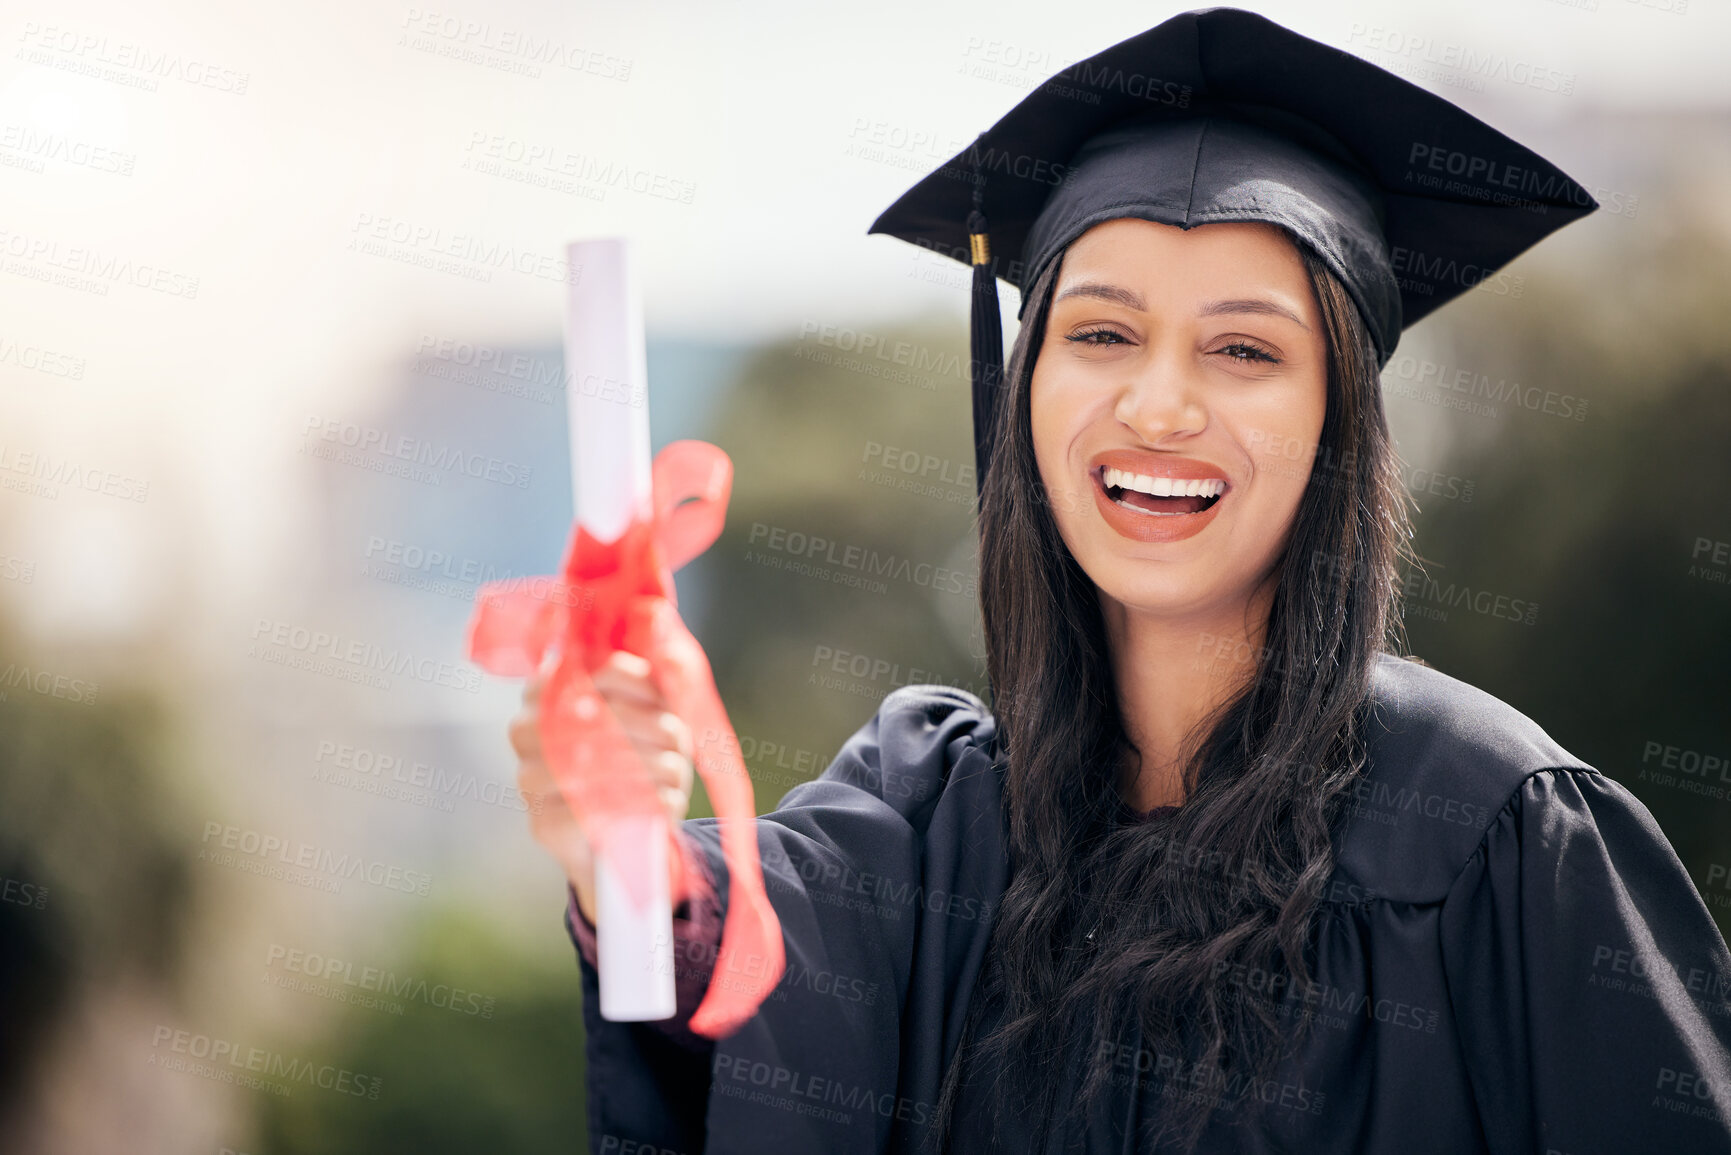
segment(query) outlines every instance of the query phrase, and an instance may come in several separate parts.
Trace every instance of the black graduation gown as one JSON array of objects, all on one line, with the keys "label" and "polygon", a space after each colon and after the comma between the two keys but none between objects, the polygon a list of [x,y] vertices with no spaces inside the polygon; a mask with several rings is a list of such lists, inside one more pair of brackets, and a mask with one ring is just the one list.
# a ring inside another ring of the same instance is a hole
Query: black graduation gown
[{"label": "black graduation gown", "polygon": [[[1200,1152],[1490,1152],[1494,1153],[1731,1152],[1731,956],[1687,874],[1647,810],[1622,787],[1567,753],[1530,720],[1494,697],[1429,668],[1384,654],[1375,668],[1370,764],[1342,833],[1319,927],[1313,985],[1285,992],[1283,1013],[1315,1016],[1298,1053],[1256,1088],[1264,1108],[1252,1125],[1211,1125]],[[653,1026],[602,1021],[595,970],[581,959],[592,1150],[613,1155],[914,1152],[922,1146],[947,1061],[954,1053],[1008,870],[1000,775],[989,758],[996,722],[977,697],[951,687],[908,686],[891,693],[820,778],[792,789],[757,825],[767,884],[785,936],[789,974],[751,1022],[704,1055],[679,1049]],[[1054,1128],[1050,1151],[1138,1152],[1138,1125],[1199,1074],[1166,1067],[1134,1038],[1118,1052],[1122,1076],[1094,1113]],[[988,1149],[985,1104],[964,1095],[952,1137],[957,1155]],[[726,872],[714,818],[684,824],[706,853],[725,902]]]}]

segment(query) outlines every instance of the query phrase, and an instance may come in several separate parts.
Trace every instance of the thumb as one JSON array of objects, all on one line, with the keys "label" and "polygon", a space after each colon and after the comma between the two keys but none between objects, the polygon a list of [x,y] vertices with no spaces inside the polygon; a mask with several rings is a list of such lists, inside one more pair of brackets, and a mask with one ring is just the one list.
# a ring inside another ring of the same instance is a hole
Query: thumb
[{"label": "thumb", "polygon": [[630,599],[625,608],[625,626],[622,648],[656,663],[657,652],[665,645],[666,623],[662,610],[672,608],[664,597],[653,595],[640,595]]},{"label": "thumb", "polygon": [[672,711],[691,723],[689,710],[695,649],[697,662],[707,667],[699,643],[689,634],[672,603],[666,597],[643,595],[633,599],[626,608],[625,648],[647,659],[651,668],[651,678]]},{"label": "thumb", "polygon": [[713,697],[713,677],[703,645],[689,631],[674,605],[666,597],[640,596],[627,605],[626,647],[650,661],[652,679],[672,711],[694,727],[704,715],[705,686]]}]

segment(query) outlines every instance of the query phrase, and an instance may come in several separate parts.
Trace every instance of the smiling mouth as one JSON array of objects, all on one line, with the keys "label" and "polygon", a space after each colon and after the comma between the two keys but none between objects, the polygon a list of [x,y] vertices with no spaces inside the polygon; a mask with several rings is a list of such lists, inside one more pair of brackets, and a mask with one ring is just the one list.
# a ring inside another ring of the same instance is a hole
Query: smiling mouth
[{"label": "smiling mouth", "polygon": [[1118,506],[1142,515],[1161,517],[1195,514],[1209,510],[1223,497],[1227,487],[1226,480],[1218,478],[1193,479],[1173,478],[1154,478],[1108,467],[1094,470],[1094,477],[1108,498]]}]

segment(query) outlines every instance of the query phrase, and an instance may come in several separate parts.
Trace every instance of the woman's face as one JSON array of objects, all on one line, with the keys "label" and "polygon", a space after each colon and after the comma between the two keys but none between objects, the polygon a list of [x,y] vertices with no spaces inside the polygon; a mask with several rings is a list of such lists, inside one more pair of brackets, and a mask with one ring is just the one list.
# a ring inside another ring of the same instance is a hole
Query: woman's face
[{"label": "woman's face", "polygon": [[1312,466],[1326,408],[1327,351],[1318,307],[1297,248],[1273,225],[1219,222],[1186,229],[1133,219],[1116,219],[1093,227],[1066,249],[1031,383],[1032,436],[1038,465],[1064,543],[1104,595],[1128,609],[1175,617],[1206,616],[1247,604],[1269,578],[1284,549]]}]

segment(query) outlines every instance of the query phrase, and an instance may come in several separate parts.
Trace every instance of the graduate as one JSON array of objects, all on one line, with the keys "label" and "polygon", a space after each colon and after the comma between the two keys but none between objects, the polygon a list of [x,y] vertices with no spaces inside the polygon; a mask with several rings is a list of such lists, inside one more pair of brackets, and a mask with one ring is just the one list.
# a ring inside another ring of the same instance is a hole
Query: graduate
[{"label": "graduate", "polygon": [[[766,884],[785,939],[787,973],[753,1018],[720,1040],[688,1029],[698,995],[730,977],[713,963],[729,887],[715,819],[683,820],[675,931],[680,1013],[666,1022],[609,1022],[596,1011],[593,865],[539,755],[534,680],[512,730],[524,793],[545,796],[533,832],[566,870],[585,1004],[591,1151],[623,1155],[1055,1152],[1567,1153],[1731,1151],[1731,955],[1676,855],[1643,805],[1506,703],[1394,651],[1397,569],[1409,530],[1378,383],[1404,327],[1489,279],[1521,251],[1597,206],[1573,179],[1499,131],[1395,75],[1244,11],[1218,8],[1179,15],[1056,75],[886,211],[873,228],[973,266],[974,416],[979,469],[980,591],[993,704],[948,686],[907,686],[888,695],[818,779],[793,789],[756,826]],[[634,655],[617,653],[596,678],[678,823],[691,793],[692,738]],[[1021,289],[1021,329],[1004,366],[994,279]]]}]

